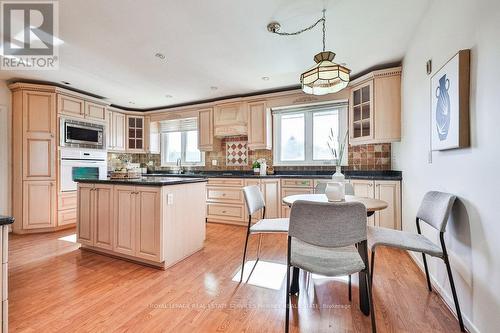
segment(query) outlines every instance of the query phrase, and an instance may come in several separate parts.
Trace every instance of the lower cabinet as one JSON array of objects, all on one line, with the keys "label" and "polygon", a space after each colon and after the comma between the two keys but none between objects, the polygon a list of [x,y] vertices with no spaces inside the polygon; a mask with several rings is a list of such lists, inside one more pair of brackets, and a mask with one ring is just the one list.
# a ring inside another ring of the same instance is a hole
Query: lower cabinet
[{"label": "lower cabinet", "polygon": [[375,213],[374,215],[368,218],[368,224],[374,226],[382,227],[399,230],[401,229],[401,195],[400,182],[396,181],[382,180],[378,181],[368,180],[351,180],[351,184],[353,185],[355,195],[365,197],[380,199],[388,203],[388,207],[385,209]]},{"label": "lower cabinet", "polygon": [[55,227],[56,223],[56,186],[55,181],[43,181],[25,181],[23,184],[23,229],[34,229]]},{"label": "lower cabinet", "polygon": [[265,180],[261,180],[261,190],[263,194],[266,209],[265,218],[279,218],[281,215],[280,185],[280,179],[267,179]]},{"label": "lower cabinet", "polygon": [[112,249],[113,241],[113,186],[109,185],[79,184],[78,197],[78,215],[77,234],[78,242],[82,244],[110,250]]}]

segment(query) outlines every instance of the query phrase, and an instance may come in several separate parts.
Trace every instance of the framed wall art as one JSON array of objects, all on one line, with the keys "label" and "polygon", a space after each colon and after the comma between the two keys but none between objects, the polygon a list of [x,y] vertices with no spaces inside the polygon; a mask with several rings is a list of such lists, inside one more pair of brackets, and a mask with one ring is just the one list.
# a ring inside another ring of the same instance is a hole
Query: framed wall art
[{"label": "framed wall art", "polygon": [[461,50],[438,70],[431,78],[431,150],[436,151],[468,147],[470,146],[469,121],[470,50]]}]

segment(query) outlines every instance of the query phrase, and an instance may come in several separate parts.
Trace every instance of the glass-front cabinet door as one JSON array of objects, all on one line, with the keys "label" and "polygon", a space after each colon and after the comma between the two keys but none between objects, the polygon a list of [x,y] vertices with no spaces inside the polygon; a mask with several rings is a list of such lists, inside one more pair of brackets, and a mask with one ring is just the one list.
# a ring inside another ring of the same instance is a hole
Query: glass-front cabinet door
[{"label": "glass-front cabinet door", "polygon": [[373,80],[370,80],[351,89],[349,124],[350,130],[350,139],[351,143],[361,143],[366,140],[372,139],[374,137],[373,106]]},{"label": "glass-front cabinet door", "polygon": [[144,117],[136,116],[127,116],[127,140],[128,150],[133,151],[144,151]]}]

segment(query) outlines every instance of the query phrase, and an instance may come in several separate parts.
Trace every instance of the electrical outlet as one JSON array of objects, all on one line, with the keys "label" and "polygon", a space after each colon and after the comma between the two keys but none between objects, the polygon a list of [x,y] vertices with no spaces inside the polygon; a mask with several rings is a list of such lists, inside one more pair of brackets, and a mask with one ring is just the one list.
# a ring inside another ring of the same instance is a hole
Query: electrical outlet
[{"label": "electrical outlet", "polygon": [[216,159],[215,159],[213,160],[212,161],[212,166],[217,166],[217,164],[218,164]]},{"label": "electrical outlet", "polygon": [[171,193],[167,194],[167,203],[168,205],[172,205],[173,203],[173,195],[174,194]]}]

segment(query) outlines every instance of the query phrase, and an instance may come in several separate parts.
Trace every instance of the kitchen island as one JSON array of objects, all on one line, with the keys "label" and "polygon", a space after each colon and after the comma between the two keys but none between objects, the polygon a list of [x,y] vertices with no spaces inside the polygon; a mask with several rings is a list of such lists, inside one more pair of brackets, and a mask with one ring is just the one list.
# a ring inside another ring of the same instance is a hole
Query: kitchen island
[{"label": "kitchen island", "polygon": [[75,179],[78,183],[77,216],[77,239],[83,249],[105,254],[164,269],[173,265],[203,248],[205,236],[205,217],[206,203],[205,192],[206,178],[145,177],[138,179]]}]

